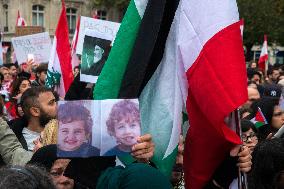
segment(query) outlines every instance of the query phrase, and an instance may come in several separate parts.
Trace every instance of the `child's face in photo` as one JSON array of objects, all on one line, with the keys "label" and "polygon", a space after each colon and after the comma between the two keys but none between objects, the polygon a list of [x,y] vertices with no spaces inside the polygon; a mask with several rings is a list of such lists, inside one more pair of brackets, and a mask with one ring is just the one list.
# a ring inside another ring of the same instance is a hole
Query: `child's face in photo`
[{"label": "child's face in photo", "polygon": [[140,135],[140,124],[137,120],[133,120],[131,117],[127,117],[123,119],[118,123],[116,124],[114,129],[115,133],[115,137],[118,143],[122,144],[122,145],[131,147],[132,146],[137,143],[137,137],[141,136]]},{"label": "child's face in photo", "polygon": [[81,121],[73,121],[68,123],[64,123],[60,122],[59,126],[58,137],[58,145],[61,150],[68,151],[73,151],[79,148],[87,139],[87,134],[84,127],[85,122],[80,120]]}]

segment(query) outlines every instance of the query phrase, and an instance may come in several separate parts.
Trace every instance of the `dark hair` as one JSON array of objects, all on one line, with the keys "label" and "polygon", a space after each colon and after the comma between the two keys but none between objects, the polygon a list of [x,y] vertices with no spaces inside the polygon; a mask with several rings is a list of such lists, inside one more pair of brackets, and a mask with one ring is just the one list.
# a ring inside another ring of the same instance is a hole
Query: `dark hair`
[{"label": "dark hair", "polygon": [[47,72],[48,66],[48,64],[43,64],[45,63],[41,64],[37,67],[35,71],[36,73]]},{"label": "dark hair", "polygon": [[69,123],[75,121],[84,121],[84,128],[86,133],[91,133],[93,122],[90,112],[81,102],[75,101],[69,101],[67,102],[59,105],[58,112],[58,118],[59,122],[65,123]]},{"label": "dark hair", "polygon": [[273,186],[273,182],[275,178],[275,177],[279,172],[284,170],[284,140],[280,138],[281,139],[277,138],[269,140],[265,140],[257,145],[256,146],[253,152],[252,157],[253,155],[252,162],[252,168],[249,179],[249,188],[252,189],[270,189],[274,188]]},{"label": "dark hair", "polygon": [[257,130],[255,126],[251,121],[244,119],[242,120],[241,121],[241,126],[242,132],[246,132],[251,129],[256,133],[257,133]]},{"label": "dark hair", "polygon": [[5,107],[4,101],[1,95],[0,96],[0,116],[3,116],[4,114],[4,105]]},{"label": "dark hair", "polygon": [[16,78],[12,83],[11,85],[12,87],[11,86],[10,100],[9,98],[10,102],[11,102],[15,104],[16,104],[16,100],[12,97],[14,97],[19,93],[20,85],[21,85],[23,81],[27,81],[31,84],[30,80],[28,78],[24,77],[18,77],[20,78]]},{"label": "dark hair", "polygon": [[14,67],[18,68],[18,64],[10,63],[5,64],[3,65],[9,69],[13,66],[16,66]]},{"label": "dark hair", "polygon": [[279,71],[279,68],[275,67],[270,67],[267,71],[267,75],[270,75],[274,73],[272,72],[276,70]]},{"label": "dark hair", "polygon": [[261,80],[262,76],[258,71],[259,70],[253,69],[247,69],[247,76],[250,81],[252,79],[254,75],[258,75]]},{"label": "dark hair", "polygon": [[113,105],[113,106],[109,115],[108,119],[106,123],[107,127],[107,130],[110,136],[115,136],[115,125],[121,121],[124,118],[129,115],[133,118],[133,120],[138,122],[139,124],[140,122],[140,117],[139,108],[138,104],[133,102],[130,100],[122,100]]},{"label": "dark hair", "polygon": [[3,81],[4,80],[4,76],[0,71],[0,80]]},{"label": "dark hair", "polygon": [[30,109],[32,107],[40,107],[40,102],[39,104],[38,98],[41,93],[51,92],[52,93],[51,89],[41,86],[38,86],[27,89],[25,92],[24,92],[21,98],[21,106],[23,110],[24,114],[28,121],[31,116]]},{"label": "dark hair", "polygon": [[6,167],[0,169],[0,189],[55,189],[55,187],[52,180],[49,176],[47,172],[42,168],[30,165],[26,165],[25,167],[20,166],[16,166]]},{"label": "dark hair", "polygon": [[262,140],[266,138],[269,133],[273,133],[273,129],[271,126],[274,109],[275,106],[279,105],[279,99],[270,98],[266,97],[264,97],[252,103],[251,107],[253,111],[254,112],[247,117],[249,119],[251,119],[256,116],[257,112],[258,112],[258,108],[260,108],[268,124],[262,126],[258,128],[258,135],[260,140]]}]

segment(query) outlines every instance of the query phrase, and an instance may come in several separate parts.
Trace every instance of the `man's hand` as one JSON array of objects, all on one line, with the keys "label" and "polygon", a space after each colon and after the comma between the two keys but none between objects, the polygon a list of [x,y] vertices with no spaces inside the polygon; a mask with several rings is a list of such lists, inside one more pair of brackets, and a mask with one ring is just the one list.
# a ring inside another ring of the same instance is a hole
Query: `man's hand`
[{"label": "man's hand", "polygon": [[[238,159],[238,163],[237,165],[242,172],[246,173],[250,171],[251,170],[252,160],[251,162],[252,157],[250,153],[250,151],[248,147],[244,146],[240,147],[241,146],[239,146],[235,147],[235,148],[231,150],[231,156],[236,156],[240,157]],[[234,152],[239,151],[237,154]]]},{"label": "man's hand", "polygon": [[145,162],[143,163],[149,162],[149,160],[153,157],[155,148],[154,144],[152,140],[152,136],[150,134],[146,134],[144,135],[139,137],[137,140],[138,143],[136,144],[132,147],[132,151],[131,155],[139,162]]}]

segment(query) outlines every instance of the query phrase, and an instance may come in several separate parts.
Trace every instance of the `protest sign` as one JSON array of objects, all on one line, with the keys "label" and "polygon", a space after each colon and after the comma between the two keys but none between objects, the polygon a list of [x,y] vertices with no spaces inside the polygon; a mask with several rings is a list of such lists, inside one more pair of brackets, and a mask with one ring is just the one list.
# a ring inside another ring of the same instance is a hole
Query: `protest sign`
[{"label": "protest sign", "polygon": [[24,36],[12,38],[12,43],[16,54],[16,58],[17,58],[19,64],[21,64],[27,61],[28,55],[29,54],[33,54],[35,63],[45,63],[49,61],[50,55],[51,45],[51,41],[48,32],[47,32],[36,34]]},{"label": "protest sign", "polygon": [[103,156],[126,155],[130,153],[133,146],[137,143],[137,139],[141,134],[140,121],[140,117],[138,99],[113,99],[109,100],[90,100],[68,101],[59,101],[58,117],[59,123],[58,133],[57,152],[57,157],[80,157]]},{"label": "protest sign", "polygon": [[111,47],[111,43],[112,37],[110,34],[106,33],[100,33],[93,30],[86,29],[84,39],[83,46],[83,50],[81,58],[82,63],[81,64],[81,69],[80,80],[83,81],[91,83],[96,83],[96,82],[101,71],[108,57]]},{"label": "protest sign", "polygon": [[84,35],[85,35],[84,33],[86,29],[94,30],[95,31],[102,34],[108,34],[112,36],[112,40],[113,42],[115,38],[120,26],[120,23],[119,23],[108,21],[97,19],[86,17],[81,16],[79,33],[78,37],[78,41],[76,50],[76,54],[78,54],[82,55],[83,47]]}]

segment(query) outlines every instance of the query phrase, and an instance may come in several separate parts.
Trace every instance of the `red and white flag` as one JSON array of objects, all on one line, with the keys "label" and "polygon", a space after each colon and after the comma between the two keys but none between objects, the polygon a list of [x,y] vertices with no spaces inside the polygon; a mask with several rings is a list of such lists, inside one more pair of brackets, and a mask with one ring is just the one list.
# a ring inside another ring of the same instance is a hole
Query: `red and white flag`
[{"label": "red and white flag", "polygon": [[267,39],[267,35],[264,35],[264,40],[260,56],[258,63],[258,67],[262,70],[265,71],[266,63],[268,59],[268,52]]},{"label": "red and white flag", "polygon": [[68,23],[67,24],[66,10],[64,0],[62,0],[62,9],[60,17],[58,22],[51,52],[51,56],[49,61],[48,68],[46,84],[46,86],[51,87],[55,87],[55,90],[59,93],[60,97],[64,98],[65,95],[71,84],[73,80],[73,77],[71,61],[71,52],[69,40]]},{"label": "red and white flag", "polygon": [[20,16],[20,13],[18,9],[18,13],[16,22],[16,26],[27,26],[26,22],[23,17]]},{"label": "red and white flag", "polygon": [[188,90],[184,95],[186,99],[186,107],[188,112],[190,125],[185,142],[184,165],[186,188],[195,189],[202,189],[211,178],[214,172],[228,154],[231,148],[237,144],[241,144],[240,138],[235,131],[231,130],[225,122],[225,118],[247,100],[247,93],[245,60],[241,35],[238,8],[235,0],[212,0],[208,1],[192,0],[181,0],[173,23],[176,23],[175,30],[168,36],[174,35],[177,37],[172,37],[176,42],[177,46],[179,63],[182,63],[186,73]]},{"label": "red and white flag", "polygon": [[72,65],[72,69],[80,64],[80,61],[77,55],[76,54],[76,49],[78,41],[79,32],[80,26],[80,16],[77,21],[76,29],[74,34],[71,46],[71,53],[72,59],[71,61]]}]

